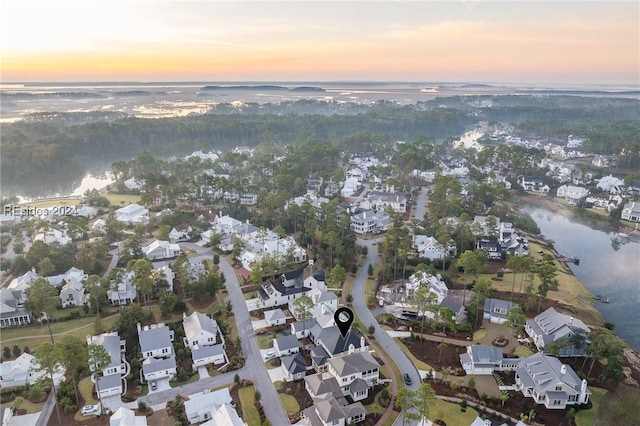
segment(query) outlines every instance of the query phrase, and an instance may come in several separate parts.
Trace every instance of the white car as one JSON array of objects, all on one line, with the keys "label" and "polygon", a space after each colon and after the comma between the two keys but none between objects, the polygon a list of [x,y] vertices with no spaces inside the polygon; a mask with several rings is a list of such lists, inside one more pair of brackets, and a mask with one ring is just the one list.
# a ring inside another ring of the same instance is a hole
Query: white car
[{"label": "white car", "polygon": [[276,355],[275,351],[269,351],[265,353],[264,358],[266,360],[270,359],[276,356]]},{"label": "white car", "polygon": [[82,414],[86,416],[86,415],[99,414],[99,410],[100,410],[99,404],[95,404],[97,405],[88,405],[83,407],[81,411]]}]

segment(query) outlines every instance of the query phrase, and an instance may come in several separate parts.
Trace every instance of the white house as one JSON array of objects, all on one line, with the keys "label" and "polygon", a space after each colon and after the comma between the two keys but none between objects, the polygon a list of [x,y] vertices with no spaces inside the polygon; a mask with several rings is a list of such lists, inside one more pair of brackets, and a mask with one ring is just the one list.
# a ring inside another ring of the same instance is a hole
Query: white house
[{"label": "white house", "polygon": [[291,355],[298,353],[300,348],[298,340],[295,335],[287,335],[276,338],[273,343],[277,356]]},{"label": "white house", "polygon": [[265,319],[270,326],[275,326],[282,325],[286,324],[286,316],[282,310],[278,308],[277,309],[269,310],[264,312]]},{"label": "white house", "polygon": [[440,304],[448,296],[448,289],[445,283],[439,275],[433,275],[423,271],[418,271],[409,277],[409,281],[406,285],[406,294],[408,299],[412,297],[415,292],[422,286],[427,287],[429,291],[434,293],[437,297],[437,303]]},{"label": "white house", "polygon": [[[117,332],[112,332],[94,336],[87,336],[87,346],[92,344],[102,346],[106,351],[110,358],[110,363],[102,368],[102,375],[96,379],[95,375],[90,378],[96,385],[96,392],[100,399],[110,396],[123,394],[127,389],[122,384],[126,385],[125,377],[130,373],[131,369],[130,364],[127,362],[125,354],[126,350],[126,344],[125,340],[121,340]],[[90,366],[93,361],[89,359]]]},{"label": "white house", "polygon": [[[581,333],[588,337],[590,330],[586,324],[582,321],[569,315],[557,312],[552,306],[545,311],[538,315],[533,319],[527,320],[525,327],[526,333],[532,338],[533,342],[539,350],[543,350],[550,344],[564,338],[569,339],[577,333]],[[585,356],[584,348],[576,348],[570,345],[560,348],[558,356]]]},{"label": "white house", "polygon": [[[34,356],[28,353],[24,353],[14,360],[7,361],[0,363],[0,387],[5,388],[19,386],[32,385],[42,378],[47,377],[46,373],[37,371],[38,367],[38,362]],[[64,370],[61,366],[54,375],[54,380],[57,385],[64,379]]]},{"label": "white house", "polygon": [[351,397],[353,401],[359,401],[365,399],[368,395],[368,390],[379,381],[379,365],[370,353],[366,351],[364,352],[357,352],[329,359],[327,372],[333,376],[342,390],[343,394]]},{"label": "white house", "polygon": [[480,375],[489,375],[496,371],[513,370],[518,367],[519,358],[505,359],[500,349],[493,346],[485,345],[468,345],[466,353],[460,354],[460,363],[467,374]]},{"label": "white house", "polygon": [[172,258],[177,256],[180,254],[181,250],[178,244],[173,244],[166,241],[155,239],[151,244],[142,247],[142,251],[147,259],[154,260]]},{"label": "white house", "polygon": [[63,246],[71,242],[72,240],[65,230],[50,229],[48,232],[35,234],[34,241],[41,241],[48,245],[53,244],[58,244]]},{"label": "white house", "polygon": [[536,177],[520,176],[518,179],[518,183],[527,191],[542,193],[549,193],[550,189],[549,185],[542,179]]},{"label": "white house", "polygon": [[310,407],[304,410],[302,414],[302,418],[299,424],[301,426],[311,426],[315,425],[332,426],[343,426],[355,424],[363,421],[366,415],[366,410],[360,402],[356,402],[351,404],[346,404],[346,400],[344,400],[346,405],[341,405],[336,399],[327,399],[325,400],[319,400]]},{"label": "white house", "polygon": [[368,195],[366,203],[363,207],[375,210],[384,210],[388,207],[391,207],[394,212],[399,213],[405,213],[407,208],[407,197],[403,194],[399,192],[393,192],[371,191]]},{"label": "white house", "polygon": [[386,231],[390,226],[390,217],[382,210],[376,212],[372,210],[366,210],[351,216],[351,221],[350,226],[353,231],[358,234],[362,234]]},{"label": "white house", "polygon": [[342,197],[350,197],[356,194],[361,187],[360,183],[356,177],[350,177],[345,180],[342,188],[340,193]]},{"label": "white house", "polygon": [[172,243],[183,241],[187,241],[191,239],[191,233],[194,231],[190,224],[184,223],[185,224],[180,224],[173,227],[169,234],[169,238]]},{"label": "white house", "polygon": [[428,259],[432,261],[435,260],[439,260],[443,259],[446,253],[445,247],[438,242],[436,238],[424,235],[413,235],[413,246],[414,250],[416,250],[418,257]]},{"label": "white house", "polygon": [[560,186],[557,190],[557,197],[563,198],[570,204],[575,205],[588,196],[589,192],[586,188],[570,185],[564,185]]},{"label": "white house", "polygon": [[242,193],[239,200],[241,205],[252,206],[257,204],[258,198],[257,194],[253,193]]},{"label": "white house", "polygon": [[587,386],[587,380],[581,380],[570,366],[561,363],[557,358],[538,353],[520,361],[515,373],[516,383],[515,387],[526,397],[531,397],[537,403],[543,405],[548,409],[563,409],[569,405],[587,404],[591,393]]},{"label": "white house", "polygon": [[121,406],[116,412],[111,415],[110,420],[109,426],[147,426],[147,420],[145,416],[136,416],[134,411],[125,407]]},{"label": "white house", "polygon": [[640,222],[640,203],[638,203],[634,202],[627,202],[623,208],[621,215],[621,219],[626,220],[637,223]]},{"label": "white house", "polygon": [[132,271],[125,272],[117,279],[110,282],[110,289],[108,292],[108,298],[113,305],[125,305],[133,302],[137,295],[137,291],[133,284],[134,275]]},{"label": "white house", "polygon": [[141,353],[144,360],[142,364],[142,373],[145,381],[150,381],[165,378],[172,378],[176,373],[176,367],[175,356],[173,347],[174,333],[164,324],[162,323],[141,327],[138,322],[138,330]]},{"label": "white house", "polygon": [[183,325],[185,332],[184,344],[191,349],[194,369],[209,364],[224,364],[227,360],[224,348],[224,339],[216,321],[201,313],[194,311],[189,317],[183,312]]},{"label": "white house", "polygon": [[115,219],[129,225],[133,225],[141,223],[144,224],[148,223],[149,219],[149,211],[144,207],[134,203],[127,206],[119,209],[115,211]]},{"label": "white house", "polygon": [[22,305],[21,298],[22,292],[12,290],[8,288],[2,288],[0,291],[0,328],[16,326],[27,325],[31,323],[31,317],[30,312],[25,309]]},{"label": "white house", "polygon": [[18,301],[21,305],[26,299],[26,292],[27,290],[35,280],[39,278],[39,277],[35,271],[35,268],[33,268],[22,275],[13,279],[6,288],[12,291],[18,296]]},{"label": "white house", "polygon": [[486,298],[484,302],[483,317],[484,319],[488,319],[491,323],[503,324],[507,321],[507,317],[509,310],[518,305],[512,302],[494,298]]},{"label": "white house", "polygon": [[212,419],[214,414],[221,406],[233,404],[232,399],[228,388],[224,388],[219,390],[212,392],[207,389],[203,392],[189,395],[185,400],[184,405],[185,413],[190,424],[192,424],[204,422]]},{"label": "white house", "polygon": [[61,300],[63,308],[76,306],[80,306],[86,303],[86,298],[84,284],[80,281],[72,280],[62,287],[62,288],[59,296]]},{"label": "white house", "polygon": [[299,352],[298,354],[286,356],[281,359],[281,367],[283,371],[285,377],[287,381],[294,381],[302,379],[306,376],[307,366],[306,362],[303,356]]}]

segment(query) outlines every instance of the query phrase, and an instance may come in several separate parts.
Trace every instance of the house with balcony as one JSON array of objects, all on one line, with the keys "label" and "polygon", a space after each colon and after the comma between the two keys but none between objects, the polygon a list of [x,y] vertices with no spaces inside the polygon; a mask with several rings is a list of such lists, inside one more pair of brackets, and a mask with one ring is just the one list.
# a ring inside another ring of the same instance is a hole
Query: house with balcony
[{"label": "house with balcony", "polygon": [[621,219],[633,222],[640,223],[640,202],[627,202],[624,206],[621,213]]},{"label": "house with balcony", "polygon": [[350,226],[353,231],[358,234],[378,233],[388,230],[391,224],[391,221],[388,215],[382,210],[378,211],[368,210],[364,210],[352,215]]},{"label": "house with balcony", "polygon": [[570,204],[573,205],[577,205],[581,200],[586,198],[589,194],[589,192],[586,188],[570,185],[565,185],[558,187],[556,194],[558,198],[562,198]]},{"label": "house with balcony", "polygon": [[86,298],[84,284],[80,281],[73,280],[64,285],[62,288],[59,296],[61,300],[61,306],[64,308],[68,307],[81,306],[86,303]]},{"label": "house with balcony", "polygon": [[[102,346],[106,351],[110,358],[110,363],[102,368],[102,375],[96,378],[96,374],[91,377],[92,382],[95,383],[97,395],[100,399],[114,395],[120,395],[126,393],[126,382],[125,377],[130,373],[131,368],[125,357],[126,347],[126,341],[120,339],[117,332],[111,332],[102,334],[95,336],[87,336],[87,345],[95,345]],[[89,358],[89,364],[91,365],[93,361]]]},{"label": "house with balcony", "polygon": [[[38,371],[39,367],[38,361],[32,354],[24,353],[15,359],[6,361],[0,363],[0,387],[5,388],[20,386],[32,385],[42,379],[49,380],[49,376],[44,372]],[[65,369],[60,367],[53,376],[54,382],[57,384],[64,380]]]},{"label": "house with balcony", "polygon": [[[549,345],[562,339],[569,340],[578,333],[583,334],[586,339],[590,331],[589,327],[582,321],[569,315],[556,311],[552,306],[532,319],[527,320],[525,327],[525,331],[531,338],[533,342],[540,351],[546,351]],[[571,344],[567,344],[560,348],[558,356],[562,357],[567,356],[586,356],[584,347],[576,348]]]},{"label": "house with balcony", "polygon": [[549,193],[550,189],[549,185],[545,181],[545,180],[540,178],[527,176],[519,176],[517,182],[527,191],[541,193]]},{"label": "house with balcony", "polygon": [[149,219],[149,210],[144,207],[134,203],[122,208],[115,210],[115,219],[128,225],[144,224],[148,223]]},{"label": "house with balcony", "polygon": [[188,395],[185,399],[184,405],[185,413],[190,424],[195,424],[211,420],[213,417],[215,412],[223,405],[229,405],[233,403],[228,387],[212,392],[208,390],[194,394]]},{"label": "house with balcony", "polygon": [[175,355],[173,347],[174,335],[173,331],[163,323],[155,324],[142,328],[138,322],[138,328],[139,342],[143,359],[141,374],[146,382],[166,378],[172,379],[176,372],[176,366]]},{"label": "house with balcony", "polygon": [[156,260],[172,258],[176,257],[180,254],[181,250],[178,244],[170,243],[169,241],[165,241],[156,239],[148,245],[142,247],[142,251],[146,258],[150,260]]},{"label": "house with balcony", "polygon": [[132,271],[124,272],[117,278],[110,283],[110,289],[107,295],[112,305],[125,305],[131,303],[136,299],[137,291],[133,284],[134,275]]},{"label": "house with balcony", "polygon": [[398,192],[371,191],[368,195],[366,201],[361,204],[363,208],[370,209],[377,211],[382,210],[386,210],[387,207],[391,207],[392,210],[397,213],[406,213],[408,201],[405,194]]},{"label": "house with balcony", "polygon": [[591,393],[588,388],[586,380],[581,380],[570,366],[562,363],[559,359],[542,353],[538,353],[521,360],[518,367],[515,371],[516,390],[522,392],[523,396],[532,398],[538,404],[544,405],[548,409],[564,409],[568,406],[587,404]]},{"label": "house with balcony", "polygon": [[190,224],[186,223],[182,223],[177,225],[173,227],[169,234],[169,239],[171,243],[174,243],[184,241],[189,241],[192,236],[193,229]]},{"label": "house with balcony", "polygon": [[509,310],[518,305],[512,302],[494,298],[486,298],[484,302],[483,319],[487,319],[492,323],[503,324],[507,321],[507,317]]},{"label": "house with balcony", "polygon": [[436,260],[440,260],[444,258],[446,254],[446,250],[444,246],[438,242],[436,238],[430,236],[424,235],[413,235],[413,247],[417,254],[418,258],[428,259],[432,261]]},{"label": "house with balcony", "polygon": [[31,314],[27,309],[23,307],[21,299],[22,297],[22,293],[8,288],[2,288],[0,291],[0,328],[27,325],[31,323]]}]

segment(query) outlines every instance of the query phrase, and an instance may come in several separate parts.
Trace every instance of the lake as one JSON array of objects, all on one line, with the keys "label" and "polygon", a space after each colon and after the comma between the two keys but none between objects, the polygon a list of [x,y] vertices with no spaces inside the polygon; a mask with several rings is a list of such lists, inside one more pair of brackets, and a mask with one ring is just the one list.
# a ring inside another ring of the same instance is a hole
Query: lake
[{"label": "lake", "polygon": [[568,256],[574,256],[580,259],[580,265],[569,265],[576,277],[581,280],[594,295],[599,294],[610,298],[611,304],[595,303],[595,307],[602,313],[605,320],[615,323],[615,332],[633,347],[640,350],[640,243],[637,239],[619,238],[616,232],[597,230],[559,213],[536,207],[526,207],[522,209],[531,215],[546,238],[554,241],[554,246],[558,253]]}]

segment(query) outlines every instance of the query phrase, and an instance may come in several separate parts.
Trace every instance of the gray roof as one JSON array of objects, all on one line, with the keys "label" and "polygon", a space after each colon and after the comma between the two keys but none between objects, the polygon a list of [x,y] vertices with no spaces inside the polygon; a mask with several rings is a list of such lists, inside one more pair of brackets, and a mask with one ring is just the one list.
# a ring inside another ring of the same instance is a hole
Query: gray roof
[{"label": "gray roof", "polygon": [[299,347],[298,338],[294,335],[288,335],[286,336],[282,336],[275,339],[274,346],[277,342],[277,346],[280,351],[294,348]]},{"label": "gray roof", "polygon": [[310,355],[312,359],[312,360],[316,365],[320,366],[324,365],[329,356],[323,347],[319,345],[318,345],[311,348]]},{"label": "gray roof", "polygon": [[295,333],[299,331],[307,330],[308,332],[316,323],[316,318],[312,318],[304,321],[297,321],[293,323],[292,322],[291,328],[292,326],[292,332]]},{"label": "gray roof", "polygon": [[139,340],[143,356],[145,352],[172,346],[171,336],[169,327],[165,326],[151,328],[146,330],[142,329],[139,333]]},{"label": "gray roof", "polygon": [[307,387],[309,387],[314,395],[319,396],[329,393],[333,394],[334,393],[342,394],[340,386],[335,378],[330,372],[324,372],[304,377],[304,379]]},{"label": "gray roof", "polygon": [[457,315],[463,307],[460,303],[457,302],[453,299],[449,297],[445,297],[440,304],[442,307],[446,307],[449,308]]},{"label": "gray roof", "polygon": [[[559,359],[551,356],[545,355],[540,352],[524,359],[520,360],[519,367],[516,371],[521,380],[534,387],[537,393],[546,393],[548,389],[554,388],[558,383],[563,383],[576,392],[580,392],[582,381],[570,366],[562,364]],[[562,370],[564,365],[565,370],[563,374]]]},{"label": "gray roof", "polygon": [[344,407],[342,408],[346,411],[347,418],[349,418],[354,417],[360,415],[364,415],[366,414],[366,410],[364,406],[359,402],[357,402]]},{"label": "gray roof", "polygon": [[485,345],[471,345],[471,355],[474,363],[495,363],[501,361],[503,357],[502,351],[493,346]]},{"label": "gray roof", "polygon": [[349,387],[352,394],[356,392],[365,390],[369,389],[367,382],[359,378],[358,378],[351,382],[349,386]]},{"label": "gray roof", "polygon": [[122,386],[122,379],[119,373],[106,376],[102,376],[98,378],[98,386],[101,391],[117,387]]},{"label": "gray roof", "polygon": [[117,334],[113,335],[110,333],[105,333],[98,336],[91,336],[91,343],[94,344],[103,346],[106,351],[109,355],[111,360],[109,365],[103,367],[103,369],[115,367],[119,367],[121,363],[120,343],[120,339]]},{"label": "gray roof", "polygon": [[348,332],[344,338],[336,325],[322,330],[322,331],[316,339],[325,349],[329,355],[335,355],[349,351],[350,344],[354,346],[354,349],[358,349],[362,347],[361,342],[361,336],[358,331],[354,329]]},{"label": "gray roof", "polygon": [[288,373],[294,374],[306,372],[307,368],[306,362],[300,353],[294,355],[290,355],[282,358],[282,365],[290,372]]},{"label": "gray roof", "polygon": [[192,349],[192,358],[194,361],[205,358],[214,356],[218,356],[225,353],[223,344],[215,344],[217,345],[202,346],[197,349]]},{"label": "gray roof", "polygon": [[286,319],[286,316],[282,310],[283,309],[277,309],[269,310],[264,312],[265,318],[268,321],[274,321],[282,319]]},{"label": "gray roof", "polygon": [[507,314],[499,313],[495,311],[496,308],[503,309],[507,312],[514,307],[518,305],[512,302],[494,298],[486,298],[484,304],[484,312],[500,318],[506,318]]},{"label": "gray roof", "polygon": [[327,363],[333,368],[340,377],[353,374],[361,373],[370,370],[380,368],[378,363],[369,352],[357,352],[352,354],[330,359]]},{"label": "gray roof", "polygon": [[337,300],[337,296],[335,293],[331,292],[323,292],[319,294],[317,298],[316,303],[328,302],[330,301]]},{"label": "gray roof", "polygon": [[315,404],[316,411],[321,420],[326,424],[330,424],[335,421],[346,418],[346,414],[340,405],[333,399],[328,399],[330,400],[320,401]]},{"label": "gray roof", "polygon": [[527,320],[527,324],[537,335],[541,335],[545,346],[564,337],[569,337],[569,333],[575,333],[575,330],[580,329],[584,331],[588,334],[590,330],[581,320],[562,313],[557,312],[552,306],[545,311],[537,316],[532,320]]},{"label": "gray roof", "polygon": [[189,340],[196,335],[202,331],[206,331],[212,334],[216,335],[218,330],[218,326],[215,320],[210,318],[206,315],[199,312],[194,311],[192,314],[184,318],[183,319],[183,325],[185,332],[185,337]]},{"label": "gray roof", "polygon": [[164,359],[160,359],[150,358],[148,363],[143,363],[143,373],[147,374],[163,370],[174,369],[176,368],[176,363],[175,359],[172,355],[171,357]]}]

